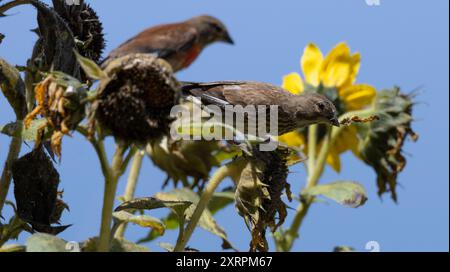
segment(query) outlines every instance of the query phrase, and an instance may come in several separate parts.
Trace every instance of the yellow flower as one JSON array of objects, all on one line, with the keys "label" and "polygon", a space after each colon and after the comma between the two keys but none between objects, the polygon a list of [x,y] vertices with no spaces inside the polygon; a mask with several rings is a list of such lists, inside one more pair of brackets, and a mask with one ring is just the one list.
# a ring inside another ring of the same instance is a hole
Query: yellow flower
[{"label": "yellow flower", "polygon": [[[368,84],[356,84],[356,78],[360,68],[361,56],[359,53],[352,54],[349,47],[346,43],[340,43],[331,50],[328,55],[324,58],[322,53],[316,45],[311,43],[306,46],[301,61],[301,67],[307,84],[317,88],[321,85],[327,88],[335,88],[338,93],[339,100],[341,101],[347,111],[351,111],[363,109],[372,103],[376,95],[376,89]],[[327,158],[327,163],[338,173],[341,169],[340,155],[349,150],[353,151],[355,155],[359,157],[358,150],[358,145],[359,141],[355,127],[347,127],[343,131],[331,149]],[[292,73],[283,77],[283,88],[295,94],[299,94],[304,91],[305,85],[299,73]],[[303,147],[304,152],[307,153],[305,136],[298,132],[292,132],[279,137],[280,141],[285,143],[290,146]]]}]

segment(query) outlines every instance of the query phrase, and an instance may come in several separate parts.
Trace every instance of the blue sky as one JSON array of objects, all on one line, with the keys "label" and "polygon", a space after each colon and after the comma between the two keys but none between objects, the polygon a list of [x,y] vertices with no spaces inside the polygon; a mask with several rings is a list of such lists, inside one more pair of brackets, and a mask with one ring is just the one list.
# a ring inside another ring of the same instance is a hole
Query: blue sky
[{"label": "blue sky", "polygon": [[[369,202],[360,209],[349,209],[333,204],[315,204],[301,229],[301,237],[295,245],[295,251],[330,251],[337,245],[350,245],[363,252],[367,241],[378,240],[382,251],[449,251],[449,245],[449,119],[449,66],[448,1],[381,0],[381,6],[368,6],[364,0],[266,1],[204,1],[167,0],[163,1],[112,1],[89,1],[103,20],[107,41],[106,53],[146,27],[166,22],[180,21],[201,14],[210,14],[224,21],[236,42],[235,46],[219,44],[208,47],[190,68],[178,74],[178,79],[193,81],[233,80],[254,80],[280,84],[283,75],[293,71],[299,71],[299,59],[305,44],[313,42],[326,52],[339,42],[346,41],[352,49],[362,53],[362,67],[357,81],[371,84],[380,89],[398,85],[406,92],[420,87],[421,91],[414,115],[417,120],[413,127],[421,135],[419,143],[406,143],[408,165],[399,178],[399,204],[394,204],[387,195],[381,199],[376,194],[375,175],[371,170],[348,154],[344,156],[342,173],[338,176],[328,168],[322,181],[329,182],[339,179],[348,179],[362,182],[368,190]],[[98,162],[93,149],[79,135],[64,139],[62,163],[58,167],[65,192],[64,198],[72,210],[63,217],[63,223],[75,225],[62,234],[63,239],[81,241],[98,234],[101,208],[103,182]],[[13,64],[24,64],[30,53],[36,36],[28,30],[36,27],[35,12],[31,7],[20,7],[9,12],[12,16],[0,19],[0,32],[7,35],[0,47],[0,56]],[[226,230],[230,239],[238,249],[246,251],[250,237],[244,223],[232,206],[217,215],[216,219]],[[150,196],[159,191],[165,176],[146,158],[138,187],[138,196]],[[204,251],[220,250],[220,240],[204,231],[197,229],[189,245]],[[298,165],[288,179],[296,193],[305,184],[305,170]],[[5,98],[0,96],[0,125],[13,120],[12,110],[7,109]],[[127,233],[128,240],[135,240],[144,236],[147,231],[132,226]],[[9,140],[6,136],[0,136],[0,161],[4,161]],[[175,243],[176,232],[168,232],[159,242]],[[121,180],[119,193],[123,192],[126,180]],[[163,216],[164,212],[158,211],[151,215]],[[159,250],[155,244],[150,244],[151,250]],[[114,148],[110,140],[109,151]],[[23,234],[20,243],[27,238]],[[25,146],[23,152],[30,151]]]}]

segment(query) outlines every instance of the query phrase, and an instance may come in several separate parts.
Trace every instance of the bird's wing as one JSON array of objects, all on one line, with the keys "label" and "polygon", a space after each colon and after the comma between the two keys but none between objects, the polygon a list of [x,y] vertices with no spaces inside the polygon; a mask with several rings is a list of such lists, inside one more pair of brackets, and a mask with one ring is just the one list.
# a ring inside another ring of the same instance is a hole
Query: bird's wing
[{"label": "bird's wing", "polygon": [[276,86],[269,84],[265,83],[253,82],[247,82],[243,84],[231,85],[223,85],[223,95],[225,96],[226,100],[235,105],[241,105],[245,106],[250,105],[278,105],[281,103],[283,103],[290,94],[284,90]]},{"label": "bird's wing", "polygon": [[130,53],[140,53],[155,54],[161,58],[168,58],[173,54],[187,49],[193,46],[196,42],[198,38],[198,33],[196,29],[185,23],[177,23],[175,24],[170,24],[153,27],[146,30],[124,43],[116,49],[112,51],[108,57],[108,59],[117,58]]},{"label": "bird's wing", "polygon": [[269,105],[282,103],[288,99],[289,99],[290,93],[276,86],[265,83],[241,81],[219,81],[221,82],[203,83],[183,83],[182,89],[184,94],[193,95],[205,99],[207,102],[212,101],[211,97],[215,98],[216,101],[222,101],[222,103],[245,106],[250,105]]}]

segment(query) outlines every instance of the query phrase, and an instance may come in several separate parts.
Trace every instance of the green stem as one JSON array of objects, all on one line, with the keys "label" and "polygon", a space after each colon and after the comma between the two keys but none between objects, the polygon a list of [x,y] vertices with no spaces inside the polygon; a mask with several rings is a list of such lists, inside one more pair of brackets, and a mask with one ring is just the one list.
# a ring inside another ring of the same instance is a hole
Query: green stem
[{"label": "green stem", "polygon": [[177,239],[176,245],[179,245],[183,243],[184,235],[185,219],[183,216],[181,219],[180,217],[179,227],[179,231]]},{"label": "green stem", "polygon": [[109,170],[107,175],[105,175],[105,183],[103,203],[101,224],[99,241],[98,250],[100,252],[108,252],[110,247],[112,214],[117,187],[119,179],[123,161],[123,155],[125,151],[125,146],[119,143],[117,146],[116,151],[113,158],[112,166]]},{"label": "green stem", "polygon": [[184,250],[196,227],[203,213],[217,188],[224,179],[229,176],[236,170],[235,165],[233,163],[223,166],[216,171],[210,180],[201,197],[194,212],[191,217],[188,224],[185,229],[175,247],[174,252],[180,252]]},{"label": "green stem", "polygon": [[[144,152],[143,151],[139,151],[135,153],[131,167],[130,173],[127,182],[127,184],[123,198],[124,201],[129,201],[133,199],[136,189],[138,179],[139,175],[141,169],[144,156]],[[126,223],[122,223],[118,228],[115,234],[115,238],[123,238],[128,224]]]},{"label": "green stem", "polygon": [[[22,144],[22,140],[21,137],[13,137],[10,144],[8,154],[0,180],[0,216],[2,211],[9,191],[11,183],[12,176],[12,172],[11,170],[12,164],[19,156]],[[20,126],[20,132],[22,129]]]},{"label": "green stem", "polygon": [[[318,156],[317,157],[316,151],[314,146],[317,146],[317,131],[316,132],[312,125],[310,128],[308,141],[309,155],[309,160],[315,158],[310,154],[313,153],[317,158],[313,164],[310,160],[308,164],[308,177],[307,184],[305,189],[309,189],[317,185],[326,165],[326,160],[331,148],[345,127],[342,126],[338,128],[334,127],[330,130],[329,130],[327,138],[325,139]],[[294,243],[298,237],[298,233],[305,218],[314,200],[315,199],[302,199],[297,209],[292,223],[284,238],[279,241],[276,240],[277,246],[278,249],[284,251],[291,251]],[[340,121],[353,116],[358,116],[362,118],[368,117],[374,114],[375,110],[372,108],[365,109],[346,113],[340,117]],[[316,144],[314,145],[311,144],[311,138]],[[312,134],[315,133],[315,138]]]},{"label": "green stem", "polygon": [[104,174],[105,179],[111,179],[111,170],[109,164],[109,163],[105,149],[104,142],[100,140],[100,141],[93,139],[91,142],[98,156],[103,174]]},{"label": "green stem", "polygon": [[[339,133],[332,133],[338,131],[339,131],[340,134],[341,128],[338,129],[336,129],[328,130],[328,132],[320,150],[319,154],[317,158],[316,164],[313,170],[309,173],[308,178],[306,189],[312,188],[312,187],[316,186],[319,180],[319,179],[323,172],[326,164],[326,160],[331,147],[335,140],[338,134]],[[334,134],[334,137],[331,135]]]},{"label": "green stem", "polygon": [[318,125],[313,125],[309,127],[308,138],[308,167],[307,165],[308,173],[311,174],[314,170],[314,169],[316,161],[316,157],[317,137]]}]

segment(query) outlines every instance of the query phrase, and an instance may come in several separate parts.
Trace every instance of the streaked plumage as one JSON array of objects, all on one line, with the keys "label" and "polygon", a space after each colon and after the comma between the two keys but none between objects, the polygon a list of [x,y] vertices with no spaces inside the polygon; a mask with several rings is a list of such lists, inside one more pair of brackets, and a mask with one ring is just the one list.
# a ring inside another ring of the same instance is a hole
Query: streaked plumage
[{"label": "streaked plumage", "polygon": [[215,105],[223,108],[227,105],[255,106],[262,105],[267,106],[278,105],[278,126],[279,135],[313,124],[324,123],[339,126],[336,109],[332,102],[324,96],[316,93],[306,93],[299,95],[295,95],[279,87],[266,83],[242,81],[220,81],[222,82],[202,83],[183,83],[182,91],[185,96],[193,96],[201,99],[202,103],[206,105]]}]

